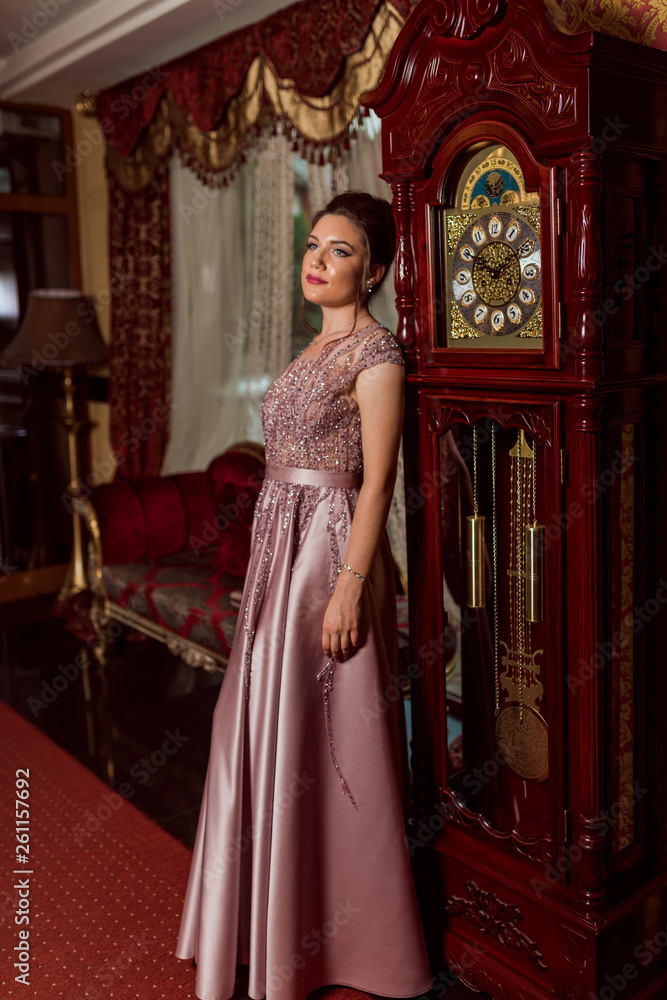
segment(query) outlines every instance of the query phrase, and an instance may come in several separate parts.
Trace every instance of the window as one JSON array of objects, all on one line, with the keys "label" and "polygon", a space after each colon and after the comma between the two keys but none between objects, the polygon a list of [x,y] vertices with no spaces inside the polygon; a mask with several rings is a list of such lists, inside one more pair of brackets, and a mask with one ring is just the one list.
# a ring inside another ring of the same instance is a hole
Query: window
[{"label": "window", "polygon": [[42,287],[80,287],[75,180],[74,169],[67,162],[73,155],[70,114],[65,110],[42,108],[24,108],[0,102],[0,351],[8,344],[18,329],[31,289]]}]

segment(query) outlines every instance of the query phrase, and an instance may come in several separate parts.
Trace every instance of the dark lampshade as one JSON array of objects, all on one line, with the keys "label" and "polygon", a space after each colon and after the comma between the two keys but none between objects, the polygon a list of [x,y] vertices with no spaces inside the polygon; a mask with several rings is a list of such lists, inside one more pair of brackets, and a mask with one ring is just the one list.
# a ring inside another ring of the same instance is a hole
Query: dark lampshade
[{"label": "dark lampshade", "polygon": [[38,289],[30,292],[24,320],[17,334],[0,356],[3,365],[15,367],[25,366],[35,370],[97,366],[106,362],[108,353],[99,331],[93,302],[80,291],[65,289]]}]

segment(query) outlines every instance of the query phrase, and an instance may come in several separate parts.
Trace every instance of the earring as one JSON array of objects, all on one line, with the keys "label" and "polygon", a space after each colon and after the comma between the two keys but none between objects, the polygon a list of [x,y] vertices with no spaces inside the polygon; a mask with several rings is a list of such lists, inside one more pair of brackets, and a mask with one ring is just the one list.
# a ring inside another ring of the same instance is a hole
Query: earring
[{"label": "earring", "polygon": [[367,283],[367,292],[369,296],[372,293],[373,289],[373,283],[369,280]]}]

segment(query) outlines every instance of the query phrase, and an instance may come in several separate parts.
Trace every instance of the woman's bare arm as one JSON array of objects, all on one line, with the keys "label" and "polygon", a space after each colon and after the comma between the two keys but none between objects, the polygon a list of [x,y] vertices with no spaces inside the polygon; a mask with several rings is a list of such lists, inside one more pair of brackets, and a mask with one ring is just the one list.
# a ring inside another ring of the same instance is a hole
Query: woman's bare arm
[{"label": "woman's bare arm", "polygon": [[[344,562],[363,577],[367,577],[384,531],[395,483],[397,460],[403,421],[404,395],[404,374],[402,366],[386,363],[360,371],[355,385],[361,420],[364,479],[357,502]],[[358,648],[363,582],[343,568],[324,617],[322,643],[324,654],[335,659],[344,659]]]}]

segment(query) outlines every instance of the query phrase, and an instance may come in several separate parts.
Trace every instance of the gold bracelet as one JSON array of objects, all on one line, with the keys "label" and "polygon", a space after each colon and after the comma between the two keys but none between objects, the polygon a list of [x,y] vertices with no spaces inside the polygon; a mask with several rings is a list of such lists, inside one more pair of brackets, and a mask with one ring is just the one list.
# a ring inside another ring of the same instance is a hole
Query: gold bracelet
[{"label": "gold bracelet", "polygon": [[354,570],[347,564],[343,564],[342,567],[358,578],[365,584],[368,580],[360,574]]}]

